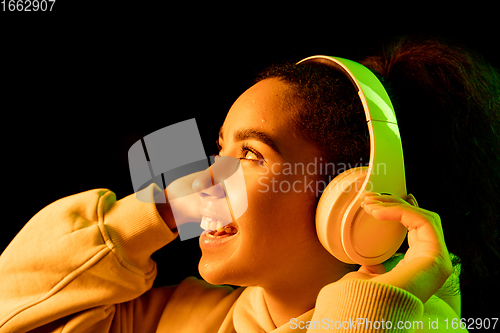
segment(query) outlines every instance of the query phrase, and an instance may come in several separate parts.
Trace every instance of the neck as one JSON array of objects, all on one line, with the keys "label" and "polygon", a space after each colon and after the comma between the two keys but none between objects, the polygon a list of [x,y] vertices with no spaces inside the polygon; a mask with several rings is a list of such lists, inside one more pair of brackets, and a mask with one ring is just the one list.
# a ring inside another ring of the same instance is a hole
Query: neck
[{"label": "neck", "polygon": [[289,323],[292,318],[296,318],[304,313],[314,308],[317,295],[321,287],[314,292],[313,290],[301,290],[297,294],[298,290],[292,291],[285,291],[264,289],[264,296],[271,318],[277,328],[287,323]]},{"label": "neck", "polygon": [[271,317],[277,328],[289,322],[292,318],[296,318],[301,315],[314,308],[317,296],[322,288],[331,283],[336,281],[349,272],[349,270],[346,266],[335,260],[332,264],[327,266],[304,269],[304,267],[299,271],[287,276],[293,276],[293,278],[281,279],[276,284],[263,287],[264,291],[264,297]]}]

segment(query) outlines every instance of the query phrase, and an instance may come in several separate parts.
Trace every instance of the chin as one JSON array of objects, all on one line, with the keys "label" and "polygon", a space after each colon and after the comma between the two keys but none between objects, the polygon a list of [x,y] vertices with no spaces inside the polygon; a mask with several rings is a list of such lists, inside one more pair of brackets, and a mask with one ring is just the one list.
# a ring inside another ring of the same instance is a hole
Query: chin
[{"label": "chin", "polygon": [[207,260],[203,255],[198,265],[199,272],[202,278],[207,282],[214,285],[231,284],[231,276],[233,273],[224,267],[224,263],[215,262]]},{"label": "chin", "polygon": [[218,285],[224,284],[237,285],[242,282],[242,272],[246,267],[242,264],[248,261],[241,257],[240,240],[241,236],[239,232],[233,233],[229,235],[216,236],[216,237],[209,235],[214,232],[204,232],[200,238],[200,247],[202,252],[202,256],[199,263],[198,268],[200,274],[204,280],[211,284]]},{"label": "chin", "polygon": [[215,261],[207,259],[206,255],[203,255],[198,266],[199,272],[202,278],[207,282],[213,285],[222,285],[245,286],[249,285],[248,279],[252,276],[250,271],[245,272],[234,265],[225,260]]}]

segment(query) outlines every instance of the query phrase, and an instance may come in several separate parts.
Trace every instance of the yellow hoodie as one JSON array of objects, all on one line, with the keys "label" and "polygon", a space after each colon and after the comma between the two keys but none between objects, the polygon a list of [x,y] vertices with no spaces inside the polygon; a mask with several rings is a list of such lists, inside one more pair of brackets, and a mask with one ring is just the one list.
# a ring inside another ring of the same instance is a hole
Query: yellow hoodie
[{"label": "yellow hoodie", "polygon": [[[0,332],[196,332],[326,332],[330,330],[382,331],[384,327],[397,331],[404,326],[410,329],[422,327],[427,330],[435,318],[448,318],[450,323],[455,314],[444,302],[434,297],[426,303],[425,311],[422,302],[410,293],[392,286],[361,280],[350,280],[325,286],[318,295],[315,308],[277,328],[268,313],[261,287],[252,287],[235,289],[210,285],[202,280],[189,277],[176,286],[152,288],[156,273],[156,263],[150,258],[151,254],[178,236],[168,228],[159,215],[154,204],[140,202],[132,195],[118,201],[110,190],[98,189],[63,198],[44,208],[29,221],[0,256]],[[427,311],[427,304],[431,301],[440,303],[438,314]],[[160,190],[152,186],[143,191],[152,196]]]}]

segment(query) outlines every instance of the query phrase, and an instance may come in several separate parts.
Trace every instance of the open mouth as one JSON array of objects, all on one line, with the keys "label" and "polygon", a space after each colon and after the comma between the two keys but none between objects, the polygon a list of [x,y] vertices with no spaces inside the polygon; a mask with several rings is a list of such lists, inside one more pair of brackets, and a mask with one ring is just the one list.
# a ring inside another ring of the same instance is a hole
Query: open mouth
[{"label": "open mouth", "polygon": [[232,236],[238,233],[238,229],[229,224],[225,225],[220,221],[215,220],[209,217],[203,216],[200,227],[205,230],[204,234],[210,238],[223,238]]}]

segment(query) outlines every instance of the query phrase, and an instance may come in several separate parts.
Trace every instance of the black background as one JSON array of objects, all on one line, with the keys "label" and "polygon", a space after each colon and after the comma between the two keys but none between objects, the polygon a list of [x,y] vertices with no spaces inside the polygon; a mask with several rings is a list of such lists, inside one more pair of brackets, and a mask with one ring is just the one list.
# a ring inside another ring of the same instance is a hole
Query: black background
[{"label": "black background", "polygon": [[[207,155],[216,153],[215,138],[227,111],[238,96],[250,86],[254,75],[271,63],[285,59],[298,59],[315,54],[335,55],[355,60],[372,53],[385,41],[399,35],[415,33],[442,36],[462,43],[477,50],[498,67],[497,29],[488,14],[497,9],[476,7],[460,10],[443,7],[439,13],[434,9],[405,6],[402,10],[368,7],[364,13],[359,3],[347,8],[297,5],[295,12],[284,8],[272,11],[265,5],[256,3],[226,6],[204,5],[171,6],[142,2],[95,3],[88,1],[56,1],[52,12],[23,13],[1,12],[0,93],[3,174],[2,181],[3,223],[0,246],[1,251],[30,218],[49,203],[68,195],[95,188],[110,188],[120,198],[133,193],[126,154],[130,145],[143,136],[156,130],[183,120],[196,117]],[[168,257],[169,265],[160,265],[158,284],[177,283],[185,275],[196,275],[199,251],[196,239],[184,242],[176,241],[154,255],[158,262]],[[468,313],[463,316],[493,317],[493,313]]]}]

